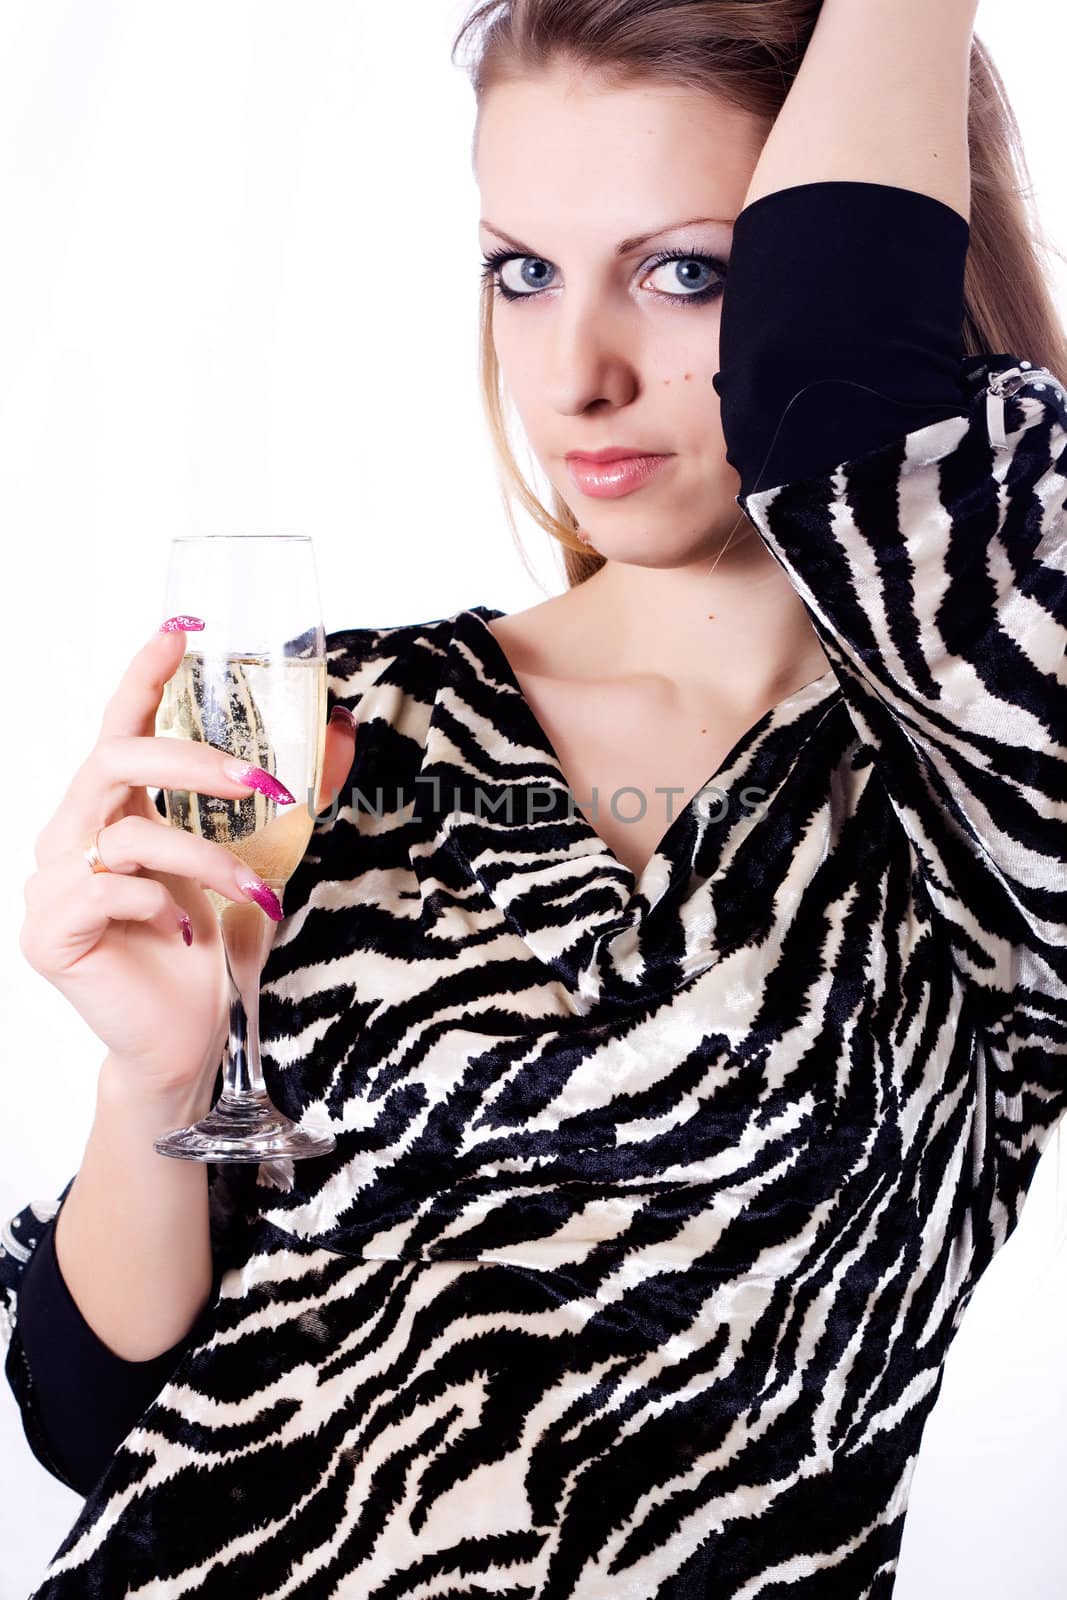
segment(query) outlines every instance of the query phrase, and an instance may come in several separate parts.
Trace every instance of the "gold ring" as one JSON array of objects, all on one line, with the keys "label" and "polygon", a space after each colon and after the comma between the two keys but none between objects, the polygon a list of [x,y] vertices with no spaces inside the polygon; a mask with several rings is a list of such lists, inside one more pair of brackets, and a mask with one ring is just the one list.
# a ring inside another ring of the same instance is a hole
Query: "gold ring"
[{"label": "gold ring", "polygon": [[90,869],[95,873],[108,872],[111,871],[103,861],[98,848],[98,837],[103,828],[98,828],[92,838],[85,847],[83,853]]}]

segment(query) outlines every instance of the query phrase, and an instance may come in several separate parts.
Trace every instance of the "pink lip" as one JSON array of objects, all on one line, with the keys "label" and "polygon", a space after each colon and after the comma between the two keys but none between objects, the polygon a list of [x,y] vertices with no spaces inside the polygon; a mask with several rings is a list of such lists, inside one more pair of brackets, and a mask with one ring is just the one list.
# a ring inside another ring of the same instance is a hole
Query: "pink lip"
[{"label": "pink lip", "polygon": [[576,453],[567,457],[567,466],[573,481],[584,494],[597,498],[612,498],[626,495],[644,486],[657,471],[674,457],[666,455],[637,455],[619,456],[618,452],[601,452],[601,460]]},{"label": "pink lip", "polygon": [[602,464],[630,458],[656,455],[665,453],[649,451],[641,447],[633,446],[610,447],[589,451],[575,450],[567,453],[566,459],[577,459]]}]

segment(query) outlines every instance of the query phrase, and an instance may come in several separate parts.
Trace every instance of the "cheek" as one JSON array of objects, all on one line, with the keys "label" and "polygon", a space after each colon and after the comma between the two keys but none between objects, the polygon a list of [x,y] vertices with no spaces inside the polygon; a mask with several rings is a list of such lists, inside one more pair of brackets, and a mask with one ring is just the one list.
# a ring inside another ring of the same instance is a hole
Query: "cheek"
[{"label": "cheek", "polygon": [[724,452],[719,397],[712,384],[719,370],[721,304],[719,300],[711,308],[680,314],[656,342],[654,361],[650,361],[648,384],[662,413],[669,416],[675,432],[695,453],[716,455]]},{"label": "cheek", "polygon": [[694,353],[691,349],[676,366],[659,369],[649,383],[649,398],[666,434],[677,441],[677,446],[691,455],[709,462],[725,455],[725,443],[722,428],[720,399],[712,384],[718,370],[714,362],[694,360]]},{"label": "cheek", "polygon": [[495,316],[493,327],[493,344],[504,381],[516,400],[527,394],[536,394],[541,381],[539,355],[544,346],[544,341],[538,337],[534,328],[520,325],[520,316]]},{"label": "cheek", "polygon": [[718,413],[720,405],[719,397],[712,384],[718,369],[716,365],[693,361],[693,352],[689,352],[689,359],[674,368],[658,370],[651,379],[652,384],[661,394],[669,396],[671,403],[706,416],[711,412]]},{"label": "cheek", "polygon": [[649,369],[658,387],[704,403],[710,398],[717,407],[718,398],[711,386],[711,380],[719,369],[721,306],[721,300],[705,308],[680,311],[657,330],[648,347]]},{"label": "cheek", "polygon": [[507,315],[507,307],[494,306],[491,329],[494,347],[501,365],[507,366],[515,350],[521,348],[523,343],[521,328],[516,328],[516,318]]}]

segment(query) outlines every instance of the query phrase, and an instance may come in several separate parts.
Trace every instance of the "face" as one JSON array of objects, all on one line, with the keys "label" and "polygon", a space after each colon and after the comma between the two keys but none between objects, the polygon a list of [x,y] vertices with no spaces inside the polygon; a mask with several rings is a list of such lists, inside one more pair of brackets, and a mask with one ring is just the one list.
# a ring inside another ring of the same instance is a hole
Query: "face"
[{"label": "face", "polygon": [[[606,89],[561,68],[535,78],[495,85],[482,100],[474,161],[481,198],[480,244],[487,257],[496,255],[493,337],[504,380],[538,461],[598,552],[609,560],[646,566],[679,567],[713,558],[738,520],[739,477],[727,461],[713,377],[718,370],[722,289],[735,221],[771,123],[725,106],[704,92],[649,85]],[[664,457],[652,469],[600,466],[602,494],[590,470],[567,463],[570,452],[599,452],[611,446]]]}]

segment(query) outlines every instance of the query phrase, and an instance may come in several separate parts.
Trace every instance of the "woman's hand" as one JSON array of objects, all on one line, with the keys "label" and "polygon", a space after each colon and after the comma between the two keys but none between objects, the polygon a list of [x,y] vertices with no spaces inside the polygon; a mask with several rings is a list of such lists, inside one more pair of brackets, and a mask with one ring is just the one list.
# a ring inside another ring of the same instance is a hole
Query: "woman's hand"
[{"label": "woman's hand", "polygon": [[[155,718],[165,685],[185,654],[185,633],[159,632],[133,658],[105,710],[97,743],[72,779],[59,806],[35,842],[36,871],[24,884],[26,911],[19,946],[30,965],[63,993],[120,1064],[126,1088],[141,1098],[167,1097],[214,1082],[229,1026],[229,987],[216,915],[201,884],[242,905],[252,898],[241,885],[259,883],[254,874],[226,847],[170,825],[159,814],[145,786],[187,790],[229,799],[246,798],[253,788],[226,774],[227,754],[206,743],[155,736]],[[331,805],[352,764],[356,724],[343,717],[330,722],[317,812]],[[98,850],[109,871],[91,873],[83,849],[99,827]],[[186,948],[181,919],[186,918],[194,938]]]}]

